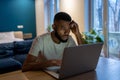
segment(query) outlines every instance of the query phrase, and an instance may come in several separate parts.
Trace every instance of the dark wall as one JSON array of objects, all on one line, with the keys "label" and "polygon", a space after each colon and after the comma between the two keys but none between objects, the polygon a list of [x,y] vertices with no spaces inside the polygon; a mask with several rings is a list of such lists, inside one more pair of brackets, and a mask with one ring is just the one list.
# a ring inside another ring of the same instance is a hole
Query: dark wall
[{"label": "dark wall", "polygon": [[[23,31],[23,33],[32,33],[33,37],[33,39],[36,35],[36,28],[35,13],[35,0],[0,0],[0,32],[11,31]],[[25,27],[23,28],[17,28],[17,25],[22,25]]]}]

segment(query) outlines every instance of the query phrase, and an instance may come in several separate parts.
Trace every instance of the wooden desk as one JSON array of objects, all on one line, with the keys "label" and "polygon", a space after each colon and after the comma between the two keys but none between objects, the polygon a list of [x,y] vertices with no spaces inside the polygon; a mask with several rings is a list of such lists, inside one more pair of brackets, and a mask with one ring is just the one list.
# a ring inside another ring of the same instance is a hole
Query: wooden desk
[{"label": "wooden desk", "polygon": [[[92,71],[87,73],[81,74],[65,79],[63,80],[120,80],[120,61],[112,60],[113,59],[100,58],[99,61],[98,65],[95,71]],[[0,80],[57,80],[54,78],[42,71],[32,71],[24,72],[24,73],[20,71],[16,71],[8,73],[5,74],[1,74],[0,76]]]},{"label": "wooden desk", "polygon": [[4,74],[0,75],[0,80],[57,80],[55,79],[44,72],[42,71],[33,71],[23,72],[25,73],[21,72],[21,70],[17,71],[16,71]]}]

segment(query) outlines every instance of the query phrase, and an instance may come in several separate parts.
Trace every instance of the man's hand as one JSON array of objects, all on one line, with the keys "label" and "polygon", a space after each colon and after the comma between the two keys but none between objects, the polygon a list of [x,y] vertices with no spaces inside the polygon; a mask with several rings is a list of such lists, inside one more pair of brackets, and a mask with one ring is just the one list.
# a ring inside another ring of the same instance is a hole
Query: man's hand
[{"label": "man's hand", "polygon": [[24,71],[35,70],[39,70],[43,69],[47,67],[54,66],[60,66],[61,64],[61,60],[54,59],[48,60],[46,58],[42,52],[40,52],[38,56],[39,57],[36,57],[32,55],[28,54],[27,58],[24,63],[22,69],[23,73]]},{"label": "man's hand", "polygon": [[73,20],[70,24],[70,28],[73,34],[74,33],[76,35],[78,35],[80,33],[79,30],[78,24],[74,21]]},{"label": "man's hand", "polygon": [[79,45],[83,43],[82,37],[79,30],[78,24],[74,21],[73,20],[70,24],[70,28],[72,32],[76,37],[78,44]]},{"label": "man's hand", "polygon": [[55,59],[47,60],[43,54],[44,53],[40,53],[38,56],[38,59],[37,57],[36,62],[41,63],[46,67],[51,66],[60,66],[61,64],[61,60]]},{"label": "man's hand", "polygon": [[61,60],[53,59],[52,60],[48,60],[44,63],[47,64],[49,66],[61,66],[61,62],[62,64]]}]

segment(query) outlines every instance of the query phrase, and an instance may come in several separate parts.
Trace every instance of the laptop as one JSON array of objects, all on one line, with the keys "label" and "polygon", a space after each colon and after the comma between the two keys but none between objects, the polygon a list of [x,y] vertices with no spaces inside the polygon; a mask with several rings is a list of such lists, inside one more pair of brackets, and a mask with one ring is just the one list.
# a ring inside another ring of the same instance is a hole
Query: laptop
[{"label": "laptop", "polygon": [[101,51],[103,43],[96,43],[92,44],[85,44],[73,47],[68,47],[64,49],[63,58],[62,57],[62,62],[61,66],[55,66],[49,67],[45,70],[44,71],[52,76],[57,79],[61,79],[73,76],[79,74],[94,70],[95,70],[97,65],[98,61]]}]

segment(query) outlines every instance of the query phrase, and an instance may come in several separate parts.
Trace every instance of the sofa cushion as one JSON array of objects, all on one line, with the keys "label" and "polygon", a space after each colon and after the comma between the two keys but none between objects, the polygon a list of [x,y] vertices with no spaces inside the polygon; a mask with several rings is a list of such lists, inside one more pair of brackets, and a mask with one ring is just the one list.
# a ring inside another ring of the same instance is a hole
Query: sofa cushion
[{"label": "sofa cushion", "polygon": [[18,54],[14,56],[14,59],[17,60],[22,64],[23,64],[27,56],[27,54]]},{"label": "sofa cushion", "polygon": [[2,58],[4,59],[0,59],[0,73],[3,73],[16,70],[21,69],[22,65],[20,62],[12,58]]},{"label": "sofa cushion", "polygon": [[30,40],[19,41],[15,41],[14,44],[14,53],[17,54],[27,54],[28,53],[31,46],[33,40],[32,39]]},{"label": "sofa cushion", "polygon": [[13,50],[0,50],[0,60],[1,58],[12,57],[14,55]]},{"label": "sofa cushion", "polygon": [[9,41],[9,43],[14,41],[15,35],[14,37],[14,32],[12,31],[8,32],[0,32],[0,43],[8,43]]},{"label": "sofa cushion", "polygon": [[14,52],[13,54],[14,44],[12,43],[4,43],[0,44],[0,59],[3,58],[11,56],[13,56]]}]

